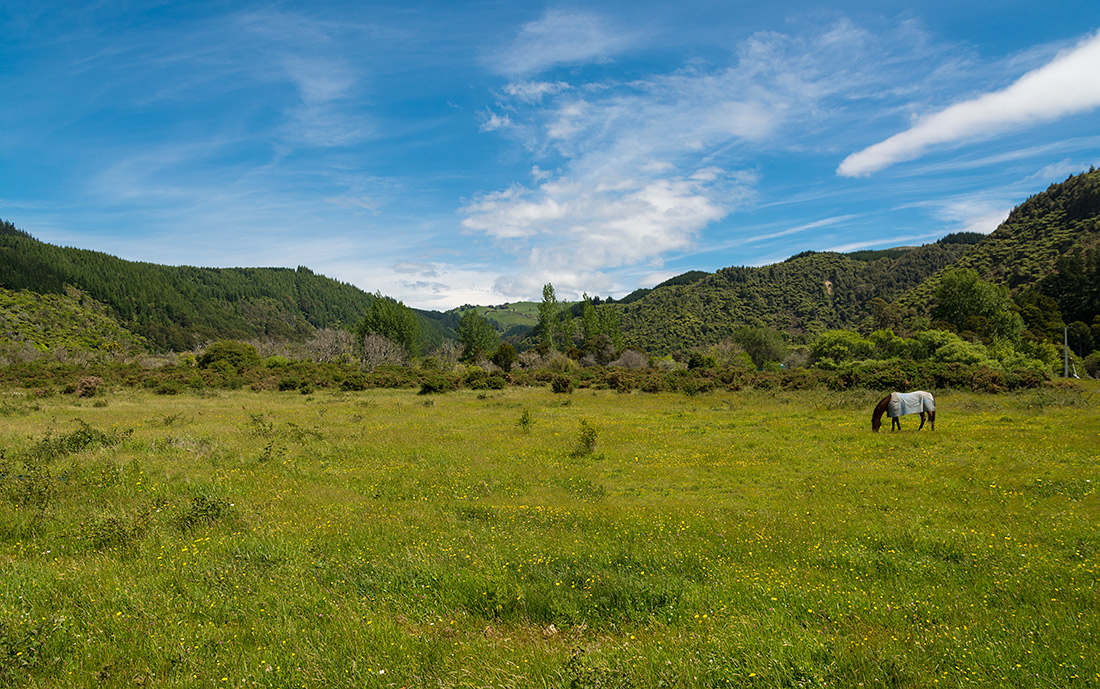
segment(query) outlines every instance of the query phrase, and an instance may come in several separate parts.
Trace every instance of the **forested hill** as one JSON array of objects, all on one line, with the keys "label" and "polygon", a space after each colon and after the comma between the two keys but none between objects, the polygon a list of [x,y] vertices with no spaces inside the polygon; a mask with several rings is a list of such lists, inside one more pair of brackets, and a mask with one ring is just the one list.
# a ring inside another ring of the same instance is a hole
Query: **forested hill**
[{"label": "forested hill", "polygon": [[873,300],[892,301],[938,271],[956,262],[974,246],[972,238],[955,234],[930,245],[854,254],[805,252],[778,264],[760,267],[729,267],[687,284],[666,286],[620,308],[624,341],[656,352],[684,349],[722,341],[742,326],[769,326],[791,333],[812,333],[834,328],[853,328],[872,315]]},{"label": "forested hill", "polygon": [[15,292],[0,288],[0,350],[12,345],[17,349],[26,347],[44,351],[63,349],[71,353],[82,350],[126,355],[142,351],[148,346],[144,339],[121,327],[105,306],[70,287],[65,294],[41,294],[27,291]]},{"label": "forested hill", "polygon": [[[214,339],[264,339],[299,341],[308,337],[317,327],[355,327],[375,297],[351,285],[316,274],[306,268],[205,268],[161,265],[128,261],[100,252],[51,245],[40,241],[5,221],[0,221],[0,287],[46,294],[63,294],[70,285],[107,306],[121,325],[147,339],[154,349],[182,351]],[[427,343],[442,341],[443,330],[437,322],[420,315]]]},{"label": "forested hill", "polygon": [[[1100,170],[1090,169],[1031,197],[1015,209],[999,227],[959,260],[957,267],[974,269],[986,280],[1007,285],[1016,296],[1032,289],[1055,299],[1067,321],[1076,320],[1091,321],[1092,315],[1100,312],[1100,177]],[[898,300],[905,306],[927,305],[938,282],[937,274]]]}]

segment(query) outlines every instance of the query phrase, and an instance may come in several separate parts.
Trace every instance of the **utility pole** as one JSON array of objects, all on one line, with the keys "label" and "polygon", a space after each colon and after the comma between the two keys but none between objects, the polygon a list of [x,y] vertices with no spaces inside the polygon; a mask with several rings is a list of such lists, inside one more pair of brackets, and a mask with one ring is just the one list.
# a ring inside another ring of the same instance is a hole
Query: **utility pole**
[{"label": "utility pole", "polygon": [[1068,326],[1064,326],[1064,377],[1067,378],[1069,377],[1068,337]]}]

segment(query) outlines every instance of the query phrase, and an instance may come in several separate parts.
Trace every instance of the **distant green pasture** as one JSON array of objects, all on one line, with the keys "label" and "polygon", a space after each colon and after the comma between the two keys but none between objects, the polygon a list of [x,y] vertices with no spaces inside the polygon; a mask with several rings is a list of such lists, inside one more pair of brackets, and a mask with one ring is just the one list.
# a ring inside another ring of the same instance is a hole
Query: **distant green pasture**
[{"label": "distant green pasture", "polygon": [[935,432],[906,416],[901,433],[870,433],[870,411],[881,393],[812,391],[799,393],[631,394],[589,390],[560,396],[541,388],[420,396],[411,391],[374,390],[362,393],[237,392],[166,397],[129,390],[89,399],[0,394],[0,686],[172,687],[824,687],[1093,686],[1100,681],[1100,388],[1088,383],[1079,390],[1051,388],[1001,395],[942,392]]}]

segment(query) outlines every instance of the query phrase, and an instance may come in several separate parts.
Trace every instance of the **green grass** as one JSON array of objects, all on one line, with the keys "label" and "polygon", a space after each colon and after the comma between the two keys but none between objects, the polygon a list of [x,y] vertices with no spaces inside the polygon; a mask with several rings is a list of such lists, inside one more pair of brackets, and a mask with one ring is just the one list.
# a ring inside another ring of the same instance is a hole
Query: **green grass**
[{"label": "green grass", "polygon": [[0,394],[0,686],[414,687],[821,687],[1090,686],[1099,681],[1100,445],[1099,389],[1093,383],[1078,391],[1047,388],[1004,396],[941,392],[937,431],[916,433],[916,417],[903,419],[903,433],[870,433],[869,419],[876,392],[722,393],[683,396],[513,389],[423,397],[409,391],[304,394],[239,392],[165,397],[128,390],[97,401]]}]

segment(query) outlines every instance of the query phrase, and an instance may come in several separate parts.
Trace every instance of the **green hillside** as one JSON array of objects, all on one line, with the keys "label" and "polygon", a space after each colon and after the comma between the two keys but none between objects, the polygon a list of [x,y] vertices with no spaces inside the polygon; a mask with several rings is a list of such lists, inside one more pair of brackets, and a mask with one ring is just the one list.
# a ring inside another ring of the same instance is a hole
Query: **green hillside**
[{"label": "green hillside", "polygon": [[[128,261],[100,252],[51,245],[37,240],[8,222],[0,222],[0,288],[61,295],[71,285],[107,306],[121,325],[147,339],[155,349],[183,351],[209,340],[266,338],[288,341],[303,341],[318,327],[353,327],[363,316],[374,297],[355,287],[314,273],[307,268],[206,268],[160,265]],[[440,343],[451,322],[440,314],[419,314],[426,344]]]},{"label": "green hillside", "polygon": [[493,306],[474,306],[466,305],[446,312],[460,317],[463,312],[472,308],[483,317],[501,333],[506,332],[516,327],[534,328],[538,321],[538,302],[511,302]]},{"label": "green hillside", "polygon": [[[805,342],[824,330],[867,327],[877,309],[893,302],[899,314],[928,315],[941,272],[950,267],[973,268],[986,280],[1009,286],[1016,297],[1053,299],[1066,323],[1092,324],[1100,313],[1100,171],[1090,170],[1026,199],[993,234],[955,233],[929,245],[849,253],[804,252],[778,264],[760,267],[729,267],[712,274],[692,270],[649,289],[639,289],[614,304],[619,313],[623,342],[658,354],[720,342],[743,326],[769,326]],[[321,327],[350,327],[359,322],[375,297],[351,285],[316,274],[306,268],[203,268],[131,262],[100,252],[54,246],[39,241],[8,222],[0,221],[0,288],[54,296],[48,314],[29,311],[26,297],[6,296],[21,303],[18,317],[9,315],[2,336],[9,341],[51,344],[50,338],[85,329],[90,333],[86,348],[97,349],[112,341],[128,347],[145,342],[156,350],[185,350],[214,339],[266,339],[301,342]],[[537,302],[515,302],[496,306],[463,307],[445,313],[417,311],[425,352],[453,335],[463,310],[473,307],[500,332],[520,340],[538,324]],[[131,339],[111,333],[111,318],[120,332],[141,336]],[[46,323],[34,334],[28,328],[36,317]],[[579,319],[581,306],[574,304],[570,315]],[[90,312],[74,310],[93,303]]]},{"label": "green hillside", "polygon": [[16,292],[0,288],[0,341],[4,347],[31,348],[39,351],[68,350],[88,350],[115,354],[143,350],[146,345],[144,339],[123,328],[110,315],[104,305],[71,288],[64,294],[41,294],[25,291]]},{"label": "green hillside", "polygon": [[[1045,191],[1031,197],[1012,211],[1001,225],[958,261],[957,267],[975,269],[985,280],[1006,285],[1016,294],[1035,289],[1055,298],[1065,314],[1078,313],[1076,319],[1085,320],[1088,313],[1097,314],[1100,303],[1095,291],[1100,288],[1097,272],[1097,249],[1100,245],[1100,170],[1093,169],[1088,172],[1070,177],[1064,182],[1052,185]],[[899,302],[906,306],[927,307],[938,281],[937,274],[902,296]],[[1072,273],[1076,268],[1082,279],[1066,286],[1058,273]],[[1092,304],[1072,304],[1088,297]]]},{"label": "green hillside", "polygon": [[814,333],[829,329],[854,327],[872,315],[871,301],[876,298],[891,301],[946,266],[951,265],[972,248],[971,244],[944,240],[920,247],[885,251],[879,256],[805,252],[778,264],[761,267],[729,267],[687,284],[665,286],[649,293],[637,301],[621,306],[624,342],[658,352],[719,342],[743,326],[770,326],[796,335]]}]

